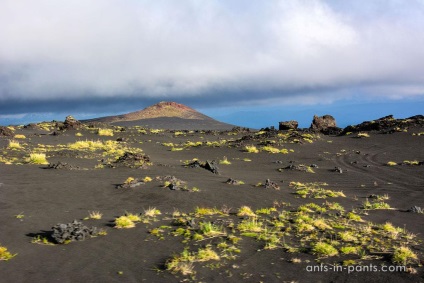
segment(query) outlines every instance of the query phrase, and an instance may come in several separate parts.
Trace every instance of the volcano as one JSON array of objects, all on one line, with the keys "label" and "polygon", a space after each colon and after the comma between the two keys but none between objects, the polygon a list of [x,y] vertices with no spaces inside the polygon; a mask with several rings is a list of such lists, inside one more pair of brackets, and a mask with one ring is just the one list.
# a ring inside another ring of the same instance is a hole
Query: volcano
[{"label": "volcano", "polygon": [[187,130],[224,130],[233,129],[234,125],[229,124],[218,121],[191,108],[185,105],[174,102],[163,101],[158,103],[145,108],[145,109],[120,115],[97,118],[83,121],[84,122],[93,122],[108,123],[120,126],[140,126],[153,128],[157,128]]}]

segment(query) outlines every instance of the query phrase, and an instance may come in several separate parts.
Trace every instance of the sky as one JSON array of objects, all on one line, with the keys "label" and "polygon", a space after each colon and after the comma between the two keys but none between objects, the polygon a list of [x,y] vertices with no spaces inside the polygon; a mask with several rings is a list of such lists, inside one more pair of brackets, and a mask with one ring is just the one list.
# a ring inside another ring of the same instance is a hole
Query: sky
[{"label": "sky", "polygon": [[125,113],[138,110],[160,101],[174,101],[188,105],[212,117],[229,123],[257,128],[275,125],[284,120],[299,120],[301,126],[308,127],[313,115],[333,114],[341,127],[391,114],[401,118],[424,113],[424,0],[266,0],[218,0],[212,1],[190,0],[122,0],[1,0],[0,6],[0,125],[63,119],[70,114],[80,119]]}]

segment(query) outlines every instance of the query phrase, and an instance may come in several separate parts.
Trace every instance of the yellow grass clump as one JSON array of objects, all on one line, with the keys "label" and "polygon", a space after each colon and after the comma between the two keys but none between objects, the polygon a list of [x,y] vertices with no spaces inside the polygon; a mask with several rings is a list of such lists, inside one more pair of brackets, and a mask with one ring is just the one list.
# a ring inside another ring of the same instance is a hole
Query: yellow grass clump
[{"label": "yellow grass clump", "polygon": [[6,247],[2,246],[0,246],[0,261],[6,261],[14,257],[15,255],[16,257],[16,254],[14,255],[11,254]]},{"label": "yellow grass clump", "polygon": [[102,218],[103,214],[98,211],[91,211],[93,212],[89,212],[89,218],[91,219],[100,220]]},{"label": "yellow grass clump", "polygon": [[125,216],[121,216],[115,219],[115,228],[120,229],[124,229],[131,228],[135,227],[135,224],[129,217]]},{"label": "yellow grass clump", "polygon": [[8,149],[21,149],[22,147],[18,141],[13,140],[9,140]]},{"label": "yellow grass clump", "polygon": [[248,145],[246,146],[245,147],[245,151],[249,153],[257,153],[260,151],[256,148],[257,147],[252,145]]},{"label": "yellow grass clump", "polygon": [[219,164],[226,165],[230,165],[231,164],[230,160],[229,162],[226,156],[224,156],[222,160],[219,161]]},{"label": "yellow grass clump", "polygon": [[49,163],[46,158],[46,154],[42,153],[31,153],[29,157],[27,162],[31,164],[43,164],[41,165],[49,164]]},{"label": "yellow grass clump", "polygon": [[113,130],[111,129],[103,129],[99,128],[97,131],[97,134],[100,136],[113,136],[114,134],[113,135]]},{"label": "yellow grass clump", "polygon": [[16,139],[25,139],[26,137],[27,136],[20,134],[18,134],[13,137]]}]

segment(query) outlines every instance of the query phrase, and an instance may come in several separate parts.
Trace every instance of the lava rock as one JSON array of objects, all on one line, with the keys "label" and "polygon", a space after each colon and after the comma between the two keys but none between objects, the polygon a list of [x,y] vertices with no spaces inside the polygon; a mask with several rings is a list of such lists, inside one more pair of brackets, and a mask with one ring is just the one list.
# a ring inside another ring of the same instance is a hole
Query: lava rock
[{"label": "lava rock", "polygon": [[94,227],[89,228],[82,224],[82,223],[75,220],[71,223],[65,224],[58,224],[52,227],[53,232],[52,237],[57,243],[61,244],[65,243],[69,241],[82,241],[88,238],[98,235],[98,228]]},{"label": "lava rock", "polygon": [[424,209],[421,209],[423,208],[416,206],[411,207],[408,211],[408,212],[417,213],[423,214],[424,213]]},{"label": "lava rock", "polygon": [[[307,172],[308,170],[308,166],[300,164],[300,165],[291,164],[281,169],[287,170],[292,170],[296,171]],[[282,170],[280,169],[279,169],[280,172]]]},{"label": "lava rock", "polygon": [[14,136],[14,132],[10,129],[6,127],[2,126],[0,126],[0,136]]},{"label": "lava rock", "polygon": [[128,182],[121,184],[116,187],[119,189],[123,189],[134,188],[146,184],[143,181],[136,178]]},{"label": "lava rock", "polygon": [[320,116],[314,115],[313,120],[309,129],[310,130],[314,132],[320,132],[326,135],[339,135],[342,131],[342,129],[337,127],[335,118],[333,116],[329,115]]},{"label": "lava rock", "polygon": [[204,164],[203,168],[210,171],[215,174],[219,175],[220,174],[219,169],[215,160],[211,161],[206,161],[205,166]]},{"label": "lava rock", "polygon": [[65,120],[62,125],[59,126],[59,129],[63,131],[64,130],[76,130],[80,128],[81,128],[82,125],[83,124],[72,116],[70,115],[66,117]]},{"label": "lava rock", "polygon": [[117,159],[113,164],[112,167],[118,166],[122,166],[132,168],[145,168],[150,161],[150,157],[144,154],[139,153],[125,152],[122,156]]},{"label": "lava rock", "polygon": [[236,179],[229,178],[226,182],[227,184],[234,185],[240,185],[243,183],[238,180],[234,180]]},{"label": "lava rock", "polygon": [[377,131],[383,134],[389,134],[401,131],[406,128],[415,126],[420,127],[424,127],[424,115],[418,115],[414,116],[404,119],[395,119],[392,114],[384,117],[371,121],[365,121],[361,123],[356,125],[352,125],[344,128],[340,135],[345,135],[352,132],[373,131]]},{"label": "lava rock", "polygon": [[290,120],[292,121],[287,121],[279,122],[279,130],[296,130],[298,127],[298,122],[294,120]]},{"label": "lava rock", "polygon": [[266,179],[264,186],[264,188],[268,189],[272,189],[279,190],[280,188],[277,183],[274,182],[269,179]]},{"label": "lava rock", "polygon": [[80,170],[80,167],[71,165],[67,163],[64,163],[59,161],[58,163],[53,163],[48,165],[47,169],[57,169],[74,170]]},{"label": "lava rock", "polygon": [[335,167],[333,171],[335,172],[342,173],[343,173],[343,169],[339,167]]},{"label": "lava rock", "polygon": [[201,168],[202,166],[199,161],[195,160],[195,161],[187,165],[187,167],[194,168]]}]

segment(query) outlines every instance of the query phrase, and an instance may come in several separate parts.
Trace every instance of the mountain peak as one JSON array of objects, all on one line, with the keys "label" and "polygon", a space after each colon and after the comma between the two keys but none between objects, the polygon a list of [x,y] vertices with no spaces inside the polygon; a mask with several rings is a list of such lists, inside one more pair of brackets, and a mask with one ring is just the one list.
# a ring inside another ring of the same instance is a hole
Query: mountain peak
[{"label": "mountain peak", "polygon": [[161,101],[142,110],[125,114],[120,116],[120,120],[130,121],[142,119],[146,119],[168,117],[173,117],[187,119],[198,119],[200,120],[211,119],[211,118],[185,105],[174,102],[165,101]]},{"label": "mountain peak", "polygon": [[178,118],[192,120],[199,120],[208,121],[215,120],[185,105],[174,102],[166,101],[161,101],[161,102],[147,107],[142,110],[120,115],[104,117],[88,120],[86,121],[111,123],[120,122],[125,122],[141,120],[159,118]]},{"label": "mountain peak", "polygon": [[103,117],[82,121],[83,122],[94,122],[109,123],[121,126],[142,126],[147,127],[186,130],[188,129],[217,130],[231,129],[235,126],[220,122],[193,109],[185,105],[179,103],[168,101],[162,101],[158,103],[147,107],[142,110],[120,115]]}]

